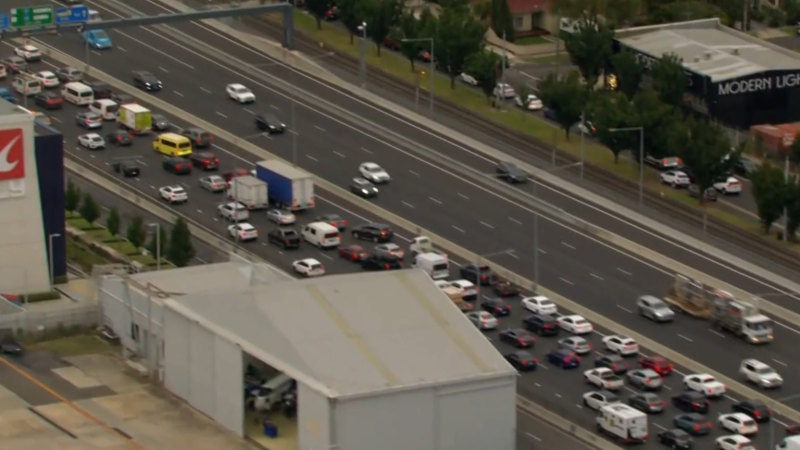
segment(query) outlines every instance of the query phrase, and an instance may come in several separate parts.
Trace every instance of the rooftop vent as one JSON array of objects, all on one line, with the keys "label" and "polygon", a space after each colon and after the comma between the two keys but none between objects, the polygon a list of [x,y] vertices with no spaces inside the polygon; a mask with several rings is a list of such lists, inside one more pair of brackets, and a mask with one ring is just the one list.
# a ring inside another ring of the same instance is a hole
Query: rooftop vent
[{"label": "rooftop vent", "polygon": [[731,51],[732,54],[735,55],[739,55],[739,53],[740,53],[738,48],[733,48]]},{"label": "rooftop vent", "polygon": [[706,60],[710,60],[712,56],[712,52],[710,51],[706,51],[704,54]]}]

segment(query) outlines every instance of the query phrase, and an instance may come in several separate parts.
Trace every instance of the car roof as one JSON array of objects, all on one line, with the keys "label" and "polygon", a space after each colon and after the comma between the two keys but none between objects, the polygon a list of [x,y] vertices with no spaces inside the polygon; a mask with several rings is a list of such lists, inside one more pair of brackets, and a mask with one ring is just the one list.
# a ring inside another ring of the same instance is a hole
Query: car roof
[{"label": "car roof", "polygon": [[94,139],[97,138],[101,138],[102,140],[102,135],[101,137],[98,133],[94,133],[88,133],[84,134],[85,137]]}]

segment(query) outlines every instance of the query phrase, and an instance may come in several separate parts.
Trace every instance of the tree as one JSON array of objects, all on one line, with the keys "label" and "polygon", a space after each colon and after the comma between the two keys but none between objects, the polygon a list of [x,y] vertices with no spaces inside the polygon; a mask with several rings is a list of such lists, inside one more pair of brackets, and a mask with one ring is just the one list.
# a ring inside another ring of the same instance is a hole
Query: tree
[{"label": "tree", "polygon": [[650,8],[650,15],[652,20],[657,23],[678,22],[694,20],[706,18],[717,17],[723,18],[723,22],[727,22],[727,18],[722,10],[718,7],[705,2],[701,2],[690,0],[684,0],[665,3],[654,8]]},{"label": "tree", "polygon": [[118,235],[120,228],[120,217],[119,212],[116,206],[111,208],[111,210],[106,220],[106,227],[111,235],[114,236]]},{"label": "tree", "polygon": [[[725,133],[715,124],[701,120],[690,119],[686,128],[687,132],[685,144],[680,147],[678,154],[682,159],[684,164],[691,169],[696,184],[701,192],[713,186],[714,181],[729,174],[737,158],[731,155],[731,144]],[[700,201],[703,202],[703,196],[700,196]]]},{"label": "tree", "polygon": [[581,115],[584,111],[586,102],[588,98],[588,91],[581,81],[578,72],[570,72],[566,77],[560,77],[555,73],[550,73],[542,82],[539,86],[540,99],[554,112],[556,120],[565,132],[566,139],[569,139],[571,127],[580,120]]},{"label": "tree", "polygon": [[603,15],[611,26],[616,27],[614,28],[630,23],[638,16],[641,9],[641,4],[640,0],[606,0]]},{"label": "tree", "polygon": [[479,51],[483,45],[483,40],[486,30],[486,26],[480,23],[471,13],[468,8],[444,8],[436,24],[434,37],[436,50],[436,57],[440,65],[449,76],[451,81],[451,88],[455,89],[455,77],[462,72],[465,60],[471,54]]},{"label": "tree", "polygon": [[602,24],[595,22],[581,21],[576,33],[562,33],[566,49],[570,55],[570,59],[578,68],[589,87],[593,89],[601,73],[609,62],[612,55],[613,30]]},{"label": "tree", "polygon": [[616,75],[618,90],[624,93],[631,100],[639,90],[645,68],[638,62],[632,52],[624,50],[611,57],[611,63]]},{"label": "tree", "polygon": [[182,217],[179,217],[172,228],[167,253],[168,259],[174,264],[179,267],[184,267],[193,259],[196,253],[192,243],[190,231],[187,224]]},{"label": "tree", "polygon": [[146,231],[142,217],[135,216],[132,220],[128,226],[126,232],[126,237],[137,249],[143,246],[145,241],[146,235]]},{"label": "tree", "polygon": [[630,101],[623,93],[613,92],[594,96],[588,105],[587,116],[592,118],[593,122],[597,129],[597,137],[603,145],[609,148],[614,156],[614,162],[618,164],[618,157],[620,153],[626,150],[638,149],[639,141],[639,135],[633,132],[615,132],[610,130],[616,128],[627,128],[637,125],[633,107]]},{"label": "tree", "polygon": [[782,214],[787,197],[786,192],[786,185],[783,170],[769,164],[763,164],[754,172],[751,178],[753,194],[756,204],[759,217],[765,233],[768,233],[772,225]]},{"label": "tree", "polygon": [[165,255],[167,252],[169,241],[166,229],[162,226],[158,226],[158,240],[155,233],[153,233],[147,246],[147,250],[155,257],[158,258],[159,249],[161,254],[161,260],[165,259]]},{"label": "tree", "polygon": [[340,20],[347,29],[349,33],[350,43],[352,45],[354,41],[354,35],[359,34],[358,27],[367,19],[367,13],[372,7],[372,0],[339,0],[337,4]]},{"label": "tree", "polygon": [[396,42],[399,42],[399,51],[409,60],[412,72],[415,72],[415,63],[420,47],[420,41],[411,41],[403,42],[403,39],[416,39],[419,37],[420,23],[411,13],[405,13],[400,16],[398,24],[390,33],[390,38]]},{"label": "tree", "polygon": [[600,9],[601,3],[596,0],[550,0],[551,11],[557,13],[560,17],[570,18],[574,20],[581,20],[596,23],[599,17],[603,13]]},{"label": "tree", "polygon": [[306,0],[306,6],[309,12],[315,17],[317,25],[317,29],[320,30],[321,26],[322,19],[326,16],[327,12],[330,8],[330,0]]},{"label": "tree", "polygon": [[499,67],[501,62],[499,55],[489,50],[484,49],[470,55],[466,59],[464,65],[464,70],[471,75],[478,81],[478,85],[486,96],[488,101],[491,97],[494,89],[497,83]]},{"label": "tree", "polygon": [[389,33],[393,25],[397,23],[400,14],[402,9],[399,0],[374,0],[372,7],[369,10],[369,14],[367,20],[367,33],[376,45],[377,56],[380,56],[382,45]]},{"label": "tree", "polygon": [[651,77],[653,81],[653,86],[658,93],[660,98],[663,102],[673,106],[679,106],[682,104],[684,92],[688,86],[688,79],[683,67],[681,58],[674,54],[668,53],[661,57],[651,68]]},{"label": "tree", "polygon": [[786,186],[786,201],[785,205],[787,214],[787,222],[786,226],[787,236],[793,239],[797,230],[800,225],[800,182],[796,176],[793,176]]},{"label": "tree", "polygon": [[507,0],[491,0],[491,12],[490,21],[492,30],[500,37],[509,42],[513,42],[515,37],[515,32],[513,19]]},{"label": "tree", "polygon": [[636,94],[633,100],[634,110],[637,118],[638,125],[644,127],[644,147],[649,155],[658,158],[669,156],[675,156],[676,152],[686,143],[682,140],[686,136],[685,125],[681,112],[675,107],[662,103],[655,92],[648,90],[643,90]]},{"label": "tree", "polygon": [[72,212],[77,210],[79,206],[81,198],[81,191],[73,181],[70,178],[67,183],[65,194],[65,210]]},{"label": "tree", "polygon": [[85,193],[83,199],[80,209],[80,213],[83,218],[91,224],[93,224],[98,218],[100,214],[99,207],[93,198],[89,193]]}]

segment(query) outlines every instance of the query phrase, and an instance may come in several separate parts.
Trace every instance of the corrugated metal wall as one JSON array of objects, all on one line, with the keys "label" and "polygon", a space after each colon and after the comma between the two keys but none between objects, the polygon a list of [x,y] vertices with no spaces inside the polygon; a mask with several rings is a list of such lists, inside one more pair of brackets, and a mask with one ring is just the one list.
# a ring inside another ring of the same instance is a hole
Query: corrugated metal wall
[{"label": "corrugated metal wall", "polygon": [[313,390],[301,383],[298,383],[298,439],[299,449],[326,449],[335,448],[330,440],[330,405],[328,397]]}]

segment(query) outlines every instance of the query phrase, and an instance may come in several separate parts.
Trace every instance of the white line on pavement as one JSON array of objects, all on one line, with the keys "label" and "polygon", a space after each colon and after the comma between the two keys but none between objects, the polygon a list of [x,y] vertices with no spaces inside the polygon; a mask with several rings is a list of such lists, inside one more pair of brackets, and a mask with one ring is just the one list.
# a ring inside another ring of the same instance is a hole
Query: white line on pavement
[{"label": "white line on pavement", "polygon": [[788,364],[781,361],[773,358],[773,361],[782,366],[787,367],[788,367]]},{"label": "white line on pavement", "polygon": [[320,255],[330,260],[333,260],[334,258],[324,253],[320,252]]},{"label": "white line on pavement", "polygon": [[495,227],[488,223],[483,221],[480,221],[480,224],[490,229],[494,229]]},{"label": "white line on pavement", "polygon": [[414,171],[409,169],[409,173],[415,176],[419,177],[420,175],[420,174]]},{"label": "white line on pavement", "polygon": [[310,155],[306,154],[306,156],[307,158],[313,160],[311,161],[317,162],[318,160],[318,159]]},{"label": "white line on pavement", "polygon": [[410,203],[405,201],[401,201],[402,204],[408,207],[413,209],[415,207]]},{"label": "white line on pavement", "polygon": [[158,66],[158,70],[159,69],[164,72],[166,73],[170,73],[168,72],[170,71],[165,68],[161,66]]},{"label": "white line on pavement", "polygon": [[271,104],[270,103],[270,108],[280,111],[280,108],[278,106]]},{"label": "white line on pavement", "polygon": [[346,158],[346,155],[340,152],[334,150],[333,153],[338,156],[342,158]]},{"label": "white line on pavement", "polygon": [[212,94],[212,91],[206,88],[201,86],[200,89],[202,91],[207,94]]},{"label": "white line on pavement", "polygon": [[253,114],[255,114],[255,112],[247,108],[243,108],[243,112],[244,111],[252,115]]},{"label": "white line on pavement", "polygon": [[455,225],[451,225],[452,228],[462,233],[465,233],[465,230],[462,229]]},{"label": "white line on pavement", "polygon": [[574,283],[565,278],[561,277],[559,279],[563,282],[570,285],[574,285]]},{"label": "white line on pavement", "polygon": [[522,225],[522,222],[517,219],[516,219],[512,217],[508,217],[509,220],[519,225]]},{"label": "white line on pavement", "polygon": [[327,131],[323,128],[317,125],[314,125],[314,128],[322,132],[323,132]]},{"label": "white line on pavement", "polygon": [[628,276],[632,275],[632,273],[628,271],[621,268],[617,267],[617,270],[622,273]]},{"label": "white line on pavement", "polygon": [[566,247],[572,250],[575,250],[576,248],[576,247],[566,242],[562,241],[561,244]]},{"label": "white line on pavement", "polygon": [[435,203],[439,204],[439,205],[443,204],[443,202],[433,197],[429,196],[428,198]]},{"label": "white line on pavement", "polygon": [[373,154],[374,153],[370,150],[364,147],[360,147],[360,151],[361,150],[369,154]]},{"label": "white line on pavement", "polygon": [[592,273],[590,273],[590,276],[599,280],[602,281],[605,279],[599,275]]},{"label": "white line on pavement", "polygon": [[632,313],[632,310],[629,309],[621,305],[617,304],[616,306],[620,309],[628,313]]},{"label": "white line on pavement", "polygon": [[692,339],[681,334],[677,334],[677,336],[689,342],[693,342],[693,340]]},{"label": "white line on pavement", "polygon": [[710,328],[707,330],[718,336],[724,339],[726,336],[718,331]]},{"label": "white line on pavement", "polygon": [[229,117],[225,114],[221,112],[217,111],[216,114],[224,118],[225,118]]},{"label": "white line on pavement", "polygon": [[185,95],[180,92],[175,90],[171,91],[176,95],[180,97],[185,97],[183,96]]},{"label": "white line on pavement", "polygon": [[458,195],[466,200],[471,200],[469,199],[471,198],[466,195],[459,192]]},{"label": "white line on pavement", "polygon": [[128,52],[128,50],[121,46],[116,46],[117,49],[123,52]]}]

